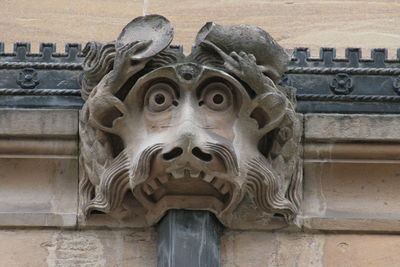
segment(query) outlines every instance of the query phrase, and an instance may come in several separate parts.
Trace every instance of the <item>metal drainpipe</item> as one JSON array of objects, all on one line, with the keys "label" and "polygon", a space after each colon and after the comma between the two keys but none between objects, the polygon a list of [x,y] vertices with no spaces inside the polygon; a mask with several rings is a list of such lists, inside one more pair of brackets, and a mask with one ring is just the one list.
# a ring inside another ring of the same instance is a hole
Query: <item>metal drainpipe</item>
[{"label": "metal drainpipe", "polygon": [[222,234],[223,227],[212,212],[204,211],[174,210],[170,210],[161,221],[158,226],[158,252],[157,267],[220,267],[220,238]]}]

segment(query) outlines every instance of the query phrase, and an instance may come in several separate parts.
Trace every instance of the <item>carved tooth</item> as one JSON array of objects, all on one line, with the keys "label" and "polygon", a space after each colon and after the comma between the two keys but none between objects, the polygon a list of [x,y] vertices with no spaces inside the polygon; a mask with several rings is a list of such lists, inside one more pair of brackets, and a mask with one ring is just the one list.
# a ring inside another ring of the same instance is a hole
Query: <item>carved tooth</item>
[{"label": "carved tooth", "polygon": [[190,173],[189,169],[184,169],[184,177],[190,177]]},{"label": "carved tooth", "polygon": [[220,190],[224,183],[223,180],[219,179],[215,178],[217,179],[213,179],[211,183],[217,190]]},{"label": "carved tooth", "polygon": [[204,179],[205,175],[204,171],[200,171],[199,177],[197,178]]},{"label": "carved tooth", "polygon": [[179,169],[181,170],[175,170],[171,172],[172,175],[174,179],[179,179],[184,177],[184,173],[183,169]]},{"label": "carved tooth", "polygon": [[147,184],[143,184],[143,190],[146,194],[151,195],[154,191],[151,187],[151,186]]},{"label": "carved tooth", "polygon": [[198,178],[200,174],[200,171],[195,170],[191,169],[190,172],[190,177],[194,178]]},{"label": "carved tooth", "polygon": [[153,191],[158,189],[159,187],[159,186],[155,180],[154,179],[147,182],[147,183],[153,190]]},{"label": "carved tooth", "polygon": [[214,176],[208,175],[210,174],[205,174],[203,180],[209,183],[214,179]]},{"label": "carved tooth", "polygon": [[157,178],[157,180],[162,184],[164,184],[168,182],[168,176],[166,175],[164,175]]},{"label": "carved tooth", "polygon": [[225,182],[221,187],[219,191],[224,195],[230,191],[230,187],[228,183]]}]

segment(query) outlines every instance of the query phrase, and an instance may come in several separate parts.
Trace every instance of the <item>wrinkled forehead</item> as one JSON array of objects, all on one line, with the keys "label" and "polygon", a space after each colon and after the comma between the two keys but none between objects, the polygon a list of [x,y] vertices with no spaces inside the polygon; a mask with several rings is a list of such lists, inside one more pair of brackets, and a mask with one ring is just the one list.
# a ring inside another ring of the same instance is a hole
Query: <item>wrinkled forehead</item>
[{"label": "wrinkled forehead", "polygon": [[141,98],[145,92],[146,88],[148,88],[152,85],[159,82],[169,83],[172,86],[181,90],[190,91],[194,91],[207,84],[214,82],[222,82],[226,84],[246,103],[246,99],[250,100],[249,96],[241,83],[234,78],[234,77],[223,71],[192,63],[183,63],[174,65],[162,67],[152,71],[138,79],[130,91],[126,98],[126,101],[131,101],[137,98]]}]

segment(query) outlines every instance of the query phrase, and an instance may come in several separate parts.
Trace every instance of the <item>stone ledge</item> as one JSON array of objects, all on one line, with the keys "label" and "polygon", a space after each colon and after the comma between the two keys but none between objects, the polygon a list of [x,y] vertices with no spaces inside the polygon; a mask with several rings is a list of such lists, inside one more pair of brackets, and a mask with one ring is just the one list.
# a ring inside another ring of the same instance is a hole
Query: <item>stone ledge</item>
[{"label": "stone ledge", "polygon": [[75,227],[77,222],[77,213],[57,213],[45,212],[41,213],[19,212],[0,212],[0,226],[5,227],[57,227],[61,226],[64,228]]},{"label": "stone ledge", "polygon": [[325,161],[328,160],[375,160],[373,161],[382,160],[400,160],[400,142],[398,143],[347,143],[308,143],[304,145],[304,157],[306,161],[317,160],[321,160]]},{"label": "stone ledge", "polygon": [[376,233],[396,233],[400,232],[400,216],[396,219],[389,219],[367,218],[347,218],[325,217],[311,217],[303,219],[303,228],[307,230],[336,231],[353,231],[357,232],[362,231]]},{"label": "stone ledge", "polygon": [[77,139],[78,131],[78,110],[66,110],[26,109],[0,109],[0,137],[20,137],[27,136],[40,138],[52,136],[57,138],[64,137],[73,137]]},{"label": "stone ledge", "polygon": [[14,138],[10,137],[12,138],[2,139],[0,137],[0,158],[27,157],[25,158],[36,157],[45,157],[52,158],[61,157],[78,158],[78,141],[73,139],[55,139],[57,138],[47,139],[23,138]]},{"label": "stone ledge", "polygon": [[74,110],[58,110],[0,109],[0,179],[2,183],[0,190],[0,226],[9,227],[74,227],[77,223],[77,211],[78,197],[77,193],[78,179],[78,112]]},{"label": "stone ledge", "polygon": [[325,142],[329,143],[340,142],[354,142],[358,141],[365,142],[400,142],[400,115],[377,115],[347,114],[306,114],[304,127],[305,131],[304,136],[306,143],[313,142]]}]

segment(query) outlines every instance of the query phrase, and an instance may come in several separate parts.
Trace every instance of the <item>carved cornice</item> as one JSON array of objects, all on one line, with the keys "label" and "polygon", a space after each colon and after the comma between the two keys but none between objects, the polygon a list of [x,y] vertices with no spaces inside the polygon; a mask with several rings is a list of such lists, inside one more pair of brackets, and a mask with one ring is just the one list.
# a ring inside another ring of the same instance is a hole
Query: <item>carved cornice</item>
[{"label": "carved cornice", "polygon": [[[398,80],[400,76],[400,49],[397,50],[396,58],[387,58],[387,49],[378,48],[371,50],[370,58],[363,57],[360,48],[346,48],[344,58],[337,58],[335,48],[321,48],[319,57],[311,57],[309,48],[300,47],[294,49],[283,83],[297,88],[298,111],[303,113],[312,112],[359,113],[400,113],[400,107],[395,103],[399,102]],[[30,43],[15,43],[12,53],[4,53],[4,43],[0,43],[0,71],[3,75],[0,84],[0,95],[8,98],[3,100],[0,97],[0,106],[10,106],[20,107],[29,106],[34,102],[36,107],[56,107],[57,100],[66,107],[77,108],[83,104],[79,99],[80,90],[79,75],[82,70],[83,55],[80,44],[73,43],[65,45],[65,53],[57,53],[55,43],[41,43],[38,52],[31,52]],[[351,92],[345,95],[332,91],[331,85],[336,75],[347,74],[354,85]],[[38,84],[32,89],[23,89],[16,82],[21,72],[27,68],[35,70],[38,74]],[[11,96],[25,96],[25,100],[19,100],[13,103]],[[45,97],[51,96],[55,98],[50,102]],[[42,96],[44,100],[38,100],[37,96]],[[174,46],[175,49],[183,49],[178,46]],[[34,101],[30,97],[36,96]],[[50,75],[53,79],[47,79]]]},{"label": "carved cornice", "polygon": [[58,63],[36,62],[1,62],[0,65],[0,69],[15,69],[32,68],[36,69],[55,70],[82,70],[82,64],[78,63]]},{"label": "carved cornice", "polygon": [[297,94],[296,97],[298,101],[322,101],[345,102],[384,102],[395,103],[400,102],[400,96],[392,96],[370,95],[331,95],[311,94]]}]

